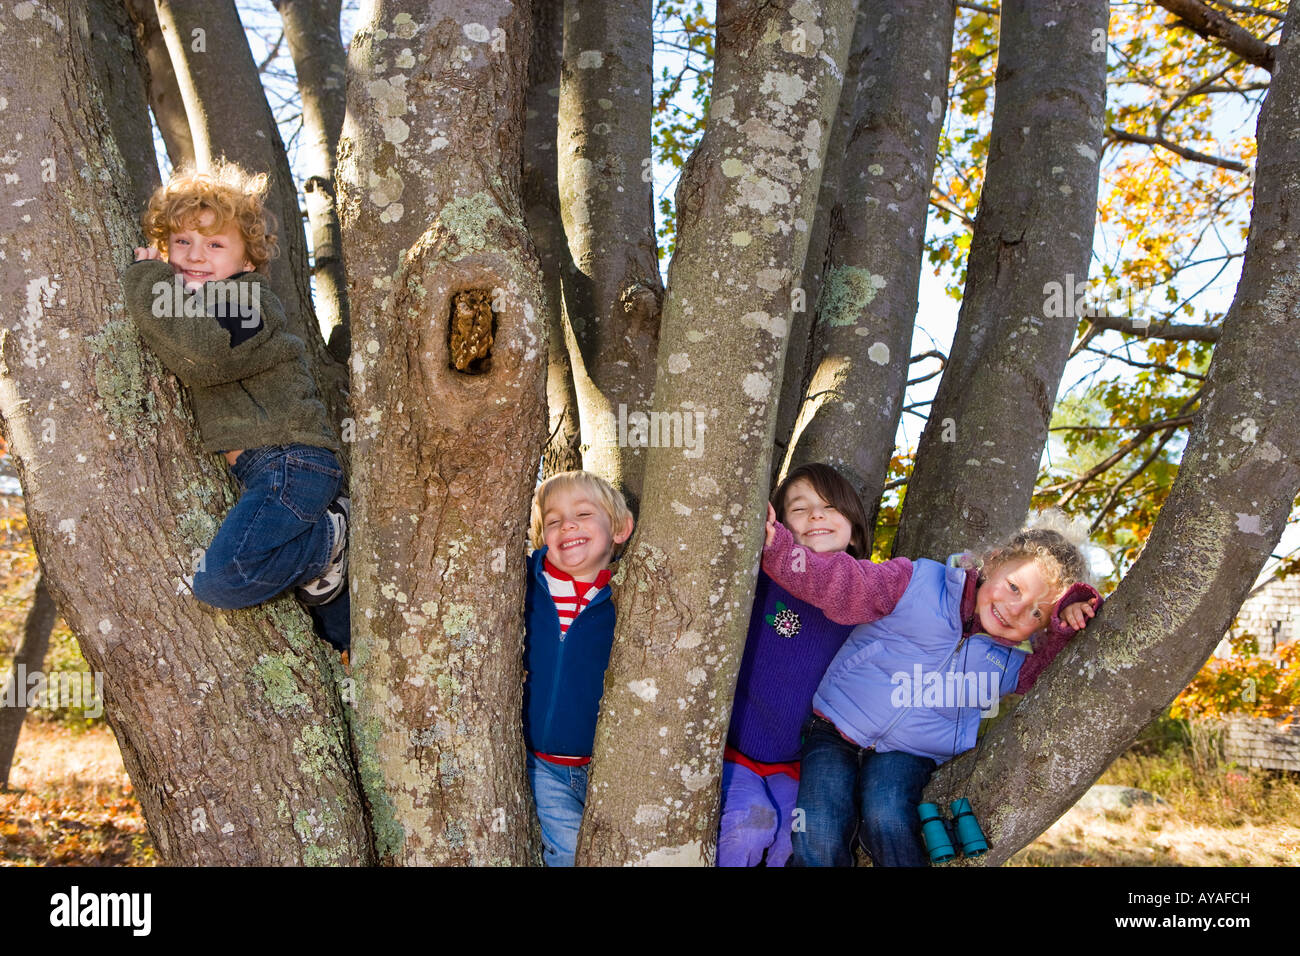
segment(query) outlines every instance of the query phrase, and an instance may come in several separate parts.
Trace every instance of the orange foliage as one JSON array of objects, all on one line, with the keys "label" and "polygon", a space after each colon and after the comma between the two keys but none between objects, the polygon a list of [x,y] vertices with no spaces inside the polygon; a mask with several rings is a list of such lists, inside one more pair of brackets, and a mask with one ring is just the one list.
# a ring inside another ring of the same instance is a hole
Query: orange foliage
[{"label": "orange foliage", "polygon": [[1174,701],[1169,714],[1176,718],[1221,718],[1231,716],[1269,717],[1289,722],[1300,714],[1300,641],[1286,643],[1273,655],[1259,655],[1256,640],[1251,634],[1232,636],[1233,657],[1223,659],[1211,658],[1188,686]]}]

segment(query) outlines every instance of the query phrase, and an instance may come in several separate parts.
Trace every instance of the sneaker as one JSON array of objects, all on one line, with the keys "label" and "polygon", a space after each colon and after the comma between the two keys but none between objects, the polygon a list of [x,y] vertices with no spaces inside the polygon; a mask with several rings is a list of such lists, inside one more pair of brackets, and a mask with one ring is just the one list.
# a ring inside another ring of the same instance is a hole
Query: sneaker
[{"label": "sneaker", "polygon": [[350,497],[341,496],[329,504],[326,514],[334,524],[334,542],[329,563],[320,577],[296,589],[298,599],[305,605],[316,606],[327,604],[342,594],[347,585],[348,521],[350,514]]}]

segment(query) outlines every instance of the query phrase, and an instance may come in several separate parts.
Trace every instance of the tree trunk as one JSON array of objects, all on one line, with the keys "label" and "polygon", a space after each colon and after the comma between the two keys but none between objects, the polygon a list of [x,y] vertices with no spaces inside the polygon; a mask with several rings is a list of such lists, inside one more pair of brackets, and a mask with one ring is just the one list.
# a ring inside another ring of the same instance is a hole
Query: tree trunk
[{"label": "tree trunk", "polygon": [[32,674],[41,670],[48,648],[49,640],[57,615],[54,603],[42,575],[38,572],[32,603],[25,621],[22,640],[13,660],[13,671],[6,682],[7,686],[0,694],[0,698],[8,703],[0,708],[0,790],[7,788],[14,755],[26,715],[27,685],[18,681],[20,674]]},{"label": "tree trunk", "polygon": [[641,495],[642,449],[618,427],[630,414],[649,412],[663,293],[656,248],[650,167],[652,98],[652,13],[650,0],[607,0],[599,5],[566,0],[558,125],[558,173],[561,214],[575,270],[566,275],[564,306],[574,345],[570,357],[582,425],[584,466],[623,490],[634,507]]},{"label": "tree trunk", "polygon": [[[157,11],[153,0],[126,0],[125,5],[136,27],[136,31],[148,65],[148,99],[171,165],[175,168],[195,165],[194,143],[180,90],[158,19]],[[152,136],[148,141],[152,151]]]},{"label": "tree trunk", "polygon": [[776,419],[773,447],[771,483],[774,487],[781,477],[797,419],[812,371],[812,334],[818,298],[826,265],[832,218],[838,214],[844,153],[853,131],[858,71],[865,51],[860,39],[867,0],[860,0],[849,56],[825,155],[816,211],[810,228],[808,248],[801,277],[792,296],[789,336]]},{"label": "tree trunk", "polygon": [[806,462],[825,462],[839,469],[856,489],[867,510],[870,528],[885,484],[906,387],[932,176],[944,113],[955,7],[924,0],[864,0],[854,41],[863,58],[856,75],[858,88],[842,95],[856,101],[837,208],[831,224],[829,262],[818,302],[814,338],[815,365],[783,472]]},{"label": "tree trunk", "polygon": [[130,176],[136,207],[142,209],[160,183],[147,104],[146,90],[149,85],[149,69],[145,52],[138,41],[136,28],[124,4],[118,0],[91,0],[88,9],[96,71],[96,79],[104,99],[104,107]]},{"label": "tree trunk", "polygon": [[955,340],[920,443],[895,544],[895,553],[941,559],[953,551],[990,544],[1020,527],[1031,499],[1051,412],[1078,319],[1072,307],[1063,316],[1048,303],[1049,288],[1084,288],[1092,251],[1105,97],[1107,4],[1099,0],[1008,0],[1002,6],[994,114],[987,170],[968,261],[967,279]]},{"label": "tree trunk", "polygon": [[159,21],[176,73],[194,141],[197,164],[204,168],[223,155],[253,172],[266,172],[272,177],[268,208],[277,219],[281,253],[267,266],[272,284],[284,304],[288,330],[304,341],[322,398],[337,428],[346,413],[346,369],[327,352],[313,309],[302,221],[293,175],[233,0],[157,0]]},{"label": "tree trunk", "polygon": [[1220,640],[1281,535],[1300,486],[1300,334],[1300,248],[1294,225],[1300,215],[1300,5],[1290,6],[1273,77],[1259,121],[1255,200],[1241,279],[1211,365],[1208,388],[1173,487],[1143,553],[1096,619],[1073,641],[1009,717],[991,728],[975,753],[958,759],[936,776],[926,793],[939,798],[968,793],[991,843],[988,863],[1000,863],[1032,840],[1070,807],[1152,718],[1187,685]]},{"label": "tree trunk", "polygon": [[562,276],[575,272],[560,216],[557,164],[557,134],[563,35],[563,0],[533,0],[534,33],[530,55],[522,178],[522,192],[527,224],[538,253],[549,314],[547,391],[548,411],[548,436],[542,467],[544,476],[582,468],[580,416],[566,338],[562,299]]},{"label": "tree trunk", "polygon": [[306,175],[304,191],[312,238],[316,316],[325,333],[330,353],[337,361],[346,363],[350,352],[349,315],[339,222],[336,206],[334,176],[337,147],[346,108],[345,83],[346,59],[339,28],[341,0],[273,0],[281,17],[295,67],[303,114],[303,158]]},{"label": "tree trunk", "polygon": [[[140,241],[126,175],[93,78],[85,3],[64,0],[39,7],[4,5],[0,58],[11,66],[0,79],[0,102],[7,102],[0,149],[14,159],[0,191],[0,230],[13,250],[31,251],[0,260],[0,314],[14,318],[0,336],[0,414],[23,481],[30,528],[50,590],[92,669],[103,674],[104,704],[161,860],[170,865],[366,863],[372,854],[345,734],[336,659],[314,635],[307,616],[289,598],[242,612],[219,612],[192,599],[182,580],[215,532],[222,509],[233,501],[223,460],[201,451],[195,428],[175,382],[141,345],[125,312],[118,272]],[[77,250],[74,269],[65,264],[71,249]],[[28,52],[39,44],[39,63]]]},{"label": "tree trunk", "polygon": [[606,679],[578,859],[587,864],[712,863],[716,838],[718,786],[723,742],[748,619],[762,538],[766,484],[750,478],[768,471],[793,288],[802,270],[827,138],[845,66],[856,6],[852,0],[762,2],[749,0],[718,5],[717,62],[707,131],[684,171],[678,193],[679,237],[670,272],[654,396],[659,411],[675,413],[694,425],[692,442],[648,449],[644,487],[657,491],[644,499],[639,529],[616,574],[618,611],[614,648]]},{"label": "tree trunk", "polygon": [[353,399],[358,426],[353,487],[352,588],[359,613],[354,617],[353,664],[361,685],[355,737],[381,855],[395,862],[451,864],[528,863],[532,858],[521,724],[524,555],[529,507],[544,438],[547,304],[519,200],[527,53],[531,37],[528,5],[494,0],[378,0],[352,41],[347,118],[339,155],[340,205],[354,319]]}]

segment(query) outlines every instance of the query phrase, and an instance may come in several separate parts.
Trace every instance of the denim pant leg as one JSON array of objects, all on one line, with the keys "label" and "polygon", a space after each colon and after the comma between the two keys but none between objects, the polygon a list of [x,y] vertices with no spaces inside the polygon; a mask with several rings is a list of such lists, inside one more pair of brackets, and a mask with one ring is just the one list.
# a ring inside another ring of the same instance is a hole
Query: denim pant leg
[{"label": "denim pant leg", "polygon": [[263,603],[290,587],[318,578],[327,565],[333,544],[333,524],[324,512],[341,487],[342,471],[332,451],[300,444],[250,449],[242,455],[233,470],[244,491],[227,516],[204,555],[202,567],[194,576],[194,595],[200,600],[220,608],[243,608]]},{"label": "denim pant leg", "polygon": [[341,595],[326,604],[306,607],[315,624],[318,636],[339,651],[350,651],[350,593],[346,587]]},{"label": "denim pant leg", "polygon": [[860,780],[860,795],[862,822],[861,839],[876,866],[925,867],[929,862],[921,840],[918,807],[924,788],[937,764],[929,758],[896,751],[883,753],[867,752]]},{"label": "denim pant leg", "polygon": [[805,726],[797,807],[792,838],[793,866],[853,866],[852,841],[858,818],[856,798],[860,748],[842,738],[828,721],[815,718]]},{"label": "denim pant leg", "polygon": [[573,767],[554,764],[528,753],[527,758],[527,771],[541,828],[545,865],[549,867],[573,867],[579,829],[584,809],[587,784],[587,766]]},{"label": "denim pant leg", "polygon": [[[779,809],[773,805],[763,778],[744,765],[724,759],[722,773],[721,796],[721,813],[716,862],[718,867],[752,867],[758,865],[767,849],[772,846],[782,820]],[[785,821],[788,830],[789,820],[786,816]]]},{"label": "denim pant leg", "polygon": [[770,799],[777,810],[779,822],[773,843],[767,854],[765,865],[769,867],[785,867],[792,857],[792,832],[793,816],[797,803],[799,780],[784,773],[776,773],[764,778]]}]

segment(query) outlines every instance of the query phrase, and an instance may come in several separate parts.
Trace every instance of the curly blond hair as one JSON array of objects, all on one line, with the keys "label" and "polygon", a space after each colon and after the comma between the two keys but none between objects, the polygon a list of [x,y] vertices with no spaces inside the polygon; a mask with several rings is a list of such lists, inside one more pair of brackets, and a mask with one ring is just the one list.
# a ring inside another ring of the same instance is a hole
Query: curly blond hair
[{"label": "curly blond hair", "polygon": [[1086,524],[1068,517],[1058,509],[1047,509],[1034,515],[1026,526],[986,553],[980,563],[981,575],[987,575],[1002,565],[1015,561],[1034,560],[1042,571],[1053,593],[1062,594],[1076,583],[1093,583],[1089,563],[1082,549],[1087,542]]},{"label": "curly blond hair", "polygon": [[142,217],[142,224],[147,241],[166,256],[169,238],[175,232],[198,228],[204,212],[212,212],[213,219],[203,231],[205,235],[221,232],[234,223],[245,246],[245,255],[256,271],[261,271],[277,252],[277,239],[274,233],[274,217],[264,208],[270,180],[265,173],[251,174],[235,163],[219,160],[208,170],[183,169],[174,174],[170,181],[154,192]]}]

